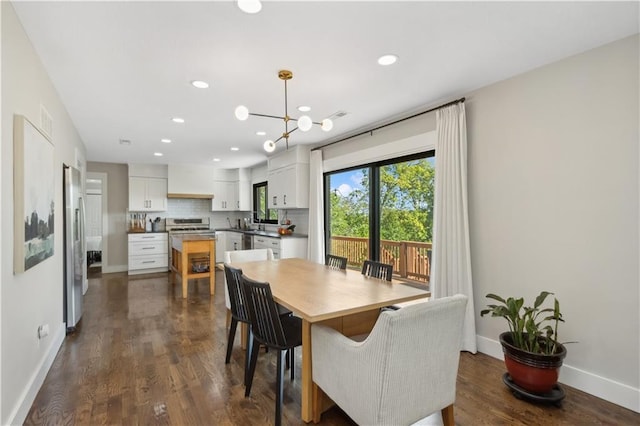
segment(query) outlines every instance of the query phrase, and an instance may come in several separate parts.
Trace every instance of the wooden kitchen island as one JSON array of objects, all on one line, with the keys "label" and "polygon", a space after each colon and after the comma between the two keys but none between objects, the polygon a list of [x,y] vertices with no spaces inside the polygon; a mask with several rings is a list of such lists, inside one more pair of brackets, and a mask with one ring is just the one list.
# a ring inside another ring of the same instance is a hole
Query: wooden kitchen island
[{"label": "wooden kitchen island", "polygon": [[[171,267],[173,282],[175,282],[176,274],[181,275],[182,285],[182,297],[186,300],[188,291],[188,283],[189,279],[209,278],[210,294],[214,296],[215,290],[215,237],[203,235],[197,235],[184,234],[171,237],[172,262]],[[197,267],[201,267],[205,264],[204,259],[208,260],[208,266],[205,271],[199,272]]]}]

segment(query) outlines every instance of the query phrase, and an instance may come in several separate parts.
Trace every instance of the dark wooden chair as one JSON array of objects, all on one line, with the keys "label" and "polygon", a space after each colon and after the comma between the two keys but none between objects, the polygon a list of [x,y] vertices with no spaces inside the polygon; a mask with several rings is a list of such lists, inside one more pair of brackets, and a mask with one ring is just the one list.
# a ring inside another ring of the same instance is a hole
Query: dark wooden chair
[{"label": "dark wooden chair", "polygon": [[362,270],[362,274],[368,276],[389,281],[393,280],[392,279],[393,269],[393,265],[370,260],[365,260],[363,264]]},{"label": "dark wooden chair", "polygon": [[[228,364],[230,360],[238,322],[246,323],[248,327],[245,344],[246,348],[245,361],[245,373],[244,382],[246,387],[248,377],[250,356],[253,342],[251,324],[242,286],[242,270],[231,266],[225,263],[224,268],[226,283],[230,301],[231,322],[229,330],[225,363]],[[277,305],[279,316],[289,316],[293,313],[280,305]],[[288,358],[286,367],[289,368],[289,361]]]},{"label": "dark wooden chair", "polygon": [[325,257],[325,265],[329,266],[331,268],[336,269],[345,270],[347,266],[347,259],[346,257],[336,256],[338,255],[327,254]]},{"label": "dark wooden chair", "polygon": [[239,322],[245,323],[249,326],[246,338],[245,371],[244,383],[246,385],[248,377],[250,354],[253,341],[251,334],[250,320],[246,302],[244,298],[244,293],[242,290],[242,270],[231,266],[224,263],[224,268],[226,283],[230,301],[231,321],[229,330],[225,363],[229,364],[237,326]]},{"label": "dark wooden chair", "polygon": [[281,425],[282,403],[283,399],[284,361],[288,352],[291,364],[290,373],[292,381],[294,377],[294,348],[302,344],[302,320],[294,316],[280,316],[275,302],[273,298],[269,283],[262,283],[243,276],[243,286],[253,333],[253,343],[248,378],[244,395],[249,397],[257,361],[259,346],[262,344],[277,351],[276,411],[275,416],[275,426]]}]

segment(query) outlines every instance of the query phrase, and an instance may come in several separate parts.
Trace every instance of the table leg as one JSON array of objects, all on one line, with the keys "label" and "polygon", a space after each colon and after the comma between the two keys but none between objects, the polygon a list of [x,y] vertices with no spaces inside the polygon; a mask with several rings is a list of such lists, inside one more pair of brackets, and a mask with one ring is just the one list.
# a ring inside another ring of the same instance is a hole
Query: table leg
[{"label": "table leg", "polygon": [[181,263],[181,267],[182,289],[182,295],[183,299],[187,299],[188,287],[188,277],[187,277],[189,270],[189,264],[188,266],[189,260],[188,252],[186,249],[182,254]]},{"label": "table leg", "polygon": [[216,272],[215,265],[215,244],[213,240],[210,243],[210,252],[209,254],[210,264],[209,268],[210,294],[212,297],[215,293],[215,270]]},{"label": "table leg", "polygon": [[301,416],[303,421],[308,423],[314,419],[313,406],[313,380],[312,376],[311,341],[311,323],[303,319],[302,324],[302,379],[301,388],[302,392],[301,399]]}]

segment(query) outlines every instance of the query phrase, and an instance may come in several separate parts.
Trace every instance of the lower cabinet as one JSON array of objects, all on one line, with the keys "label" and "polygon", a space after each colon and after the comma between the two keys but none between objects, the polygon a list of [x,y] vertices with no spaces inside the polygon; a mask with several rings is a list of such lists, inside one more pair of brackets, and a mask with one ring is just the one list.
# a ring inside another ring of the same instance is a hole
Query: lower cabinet
[{"label": "lower cabinet", "polygon": [[227,239],[227,232],[221,231],[216,231],[216,263],[224,263],[224,254],[227,249],[226,243]]},{"label": "lower cabinet", "polygon": [[168,271],[168,234],[164,232],[160,233],[150,233],[128,234],[128,275],[157,272],[164,272]]},{"label": "lower cabinet", "polygon": [[275,259],[296,258],[307,258],[307,237],[290,237],[276,238],[257,235],[253,237],[253,249],[267,248],[271,248]]},{"label": "lower cabinet", "polygon": [[227,251],[234,251],[243,249],[242,245],[242,241],[243,235],[241,232],[227,232],[226,243]]}]

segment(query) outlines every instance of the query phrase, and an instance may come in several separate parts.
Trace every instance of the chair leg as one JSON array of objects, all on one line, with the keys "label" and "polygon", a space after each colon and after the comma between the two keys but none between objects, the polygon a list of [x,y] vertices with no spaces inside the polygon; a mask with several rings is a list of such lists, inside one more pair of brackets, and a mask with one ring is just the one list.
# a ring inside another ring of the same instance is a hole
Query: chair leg
[{"label": "chair leg", "polygon": [[290,357],[288,356],[290,352],[289,351],[291,350],[287,350],[286,355],[287,355],[286,357],[286,361],[285,368],[288,369],[290,368]]},{"label": "chair leg", "polygon": [[295,348],[294,349],[293,347],[289,349],[288,354],[288,359],[291,361],[287,363],[291,364],[290,365],[290,377],[291,381],[294,381],[294,374],[295,370],[294,366]]},{"label": "chair leg", "polygon": [[230,361],[231,354],[237,326],[238,322],[236,318],[232,318],[231,323],[229,330],[226,355],[225,363],[228,364]]},{"label": "chair leg", "polygon": [[250,326],[247,326],[246,339],[245,344],[246,348],[245,359],[245,370],[244,383],[246,387],[249,379],[250,359],[252,354],[253,340],[253,334]]},{"label": "chair leg", "polygon": [[444,426],[455,426],[454,416],[453,409],[453,404],[451,404],[441,410],[442,417]]},{"label": "chair leg", "polygon": [[248,377],[246,382],[245,397],[248,397],[250,394],[253,379],[260,347],[259,343],[253,339],[250,363]]},{"label": "chair leg", "polygon": [[283,358],[287,357],[286,351],[278,350],[277,369],[277,376],[276,399],[276,405],[275,426],[281,426],[282,405],[283,401],[283,391],[284,371],[284,367]]}]

